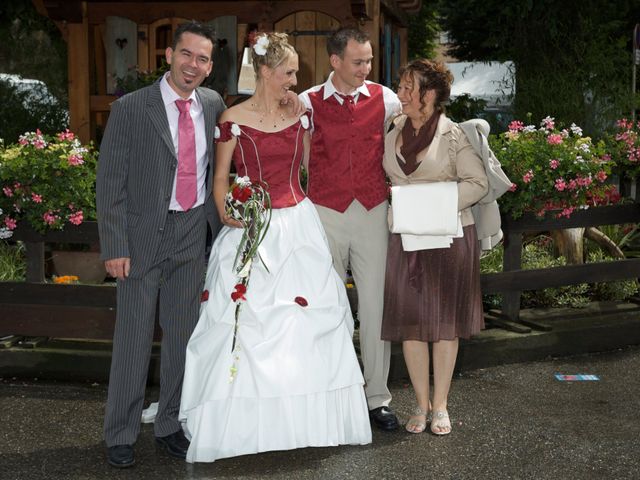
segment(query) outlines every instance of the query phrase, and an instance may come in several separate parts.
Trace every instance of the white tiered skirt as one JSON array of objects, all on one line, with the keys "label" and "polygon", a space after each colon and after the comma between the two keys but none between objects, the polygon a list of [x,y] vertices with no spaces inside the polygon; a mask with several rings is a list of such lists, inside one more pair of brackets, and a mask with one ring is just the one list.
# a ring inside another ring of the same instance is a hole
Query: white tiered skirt
[{"label": "white tiered skirt", "polygon": [[[236,353],[231,352],[236,306],[230,296],[238,280],[232,267],[242,230],[224,227],[214,243],[205,283],[209,299],[202,304],[199,322],[188,344],[180,417],[191,443],[187,456],[187,462],[211,462],[217,459],[266,451],[346,444],[368,444],[372,440],[362,376],[352,342],[353,322],[343,282],[333,268],[327,241],[315,208],[306,198],[298,206],[273,210],[271,224],[259,251],[268,269],[259,261],[254,261],[246,295],[239,318]],[[235,361],[237,368],[235,378],[231,382],[230,373]],[[296,297],[305,298],[307,307],[296,303]]]}]

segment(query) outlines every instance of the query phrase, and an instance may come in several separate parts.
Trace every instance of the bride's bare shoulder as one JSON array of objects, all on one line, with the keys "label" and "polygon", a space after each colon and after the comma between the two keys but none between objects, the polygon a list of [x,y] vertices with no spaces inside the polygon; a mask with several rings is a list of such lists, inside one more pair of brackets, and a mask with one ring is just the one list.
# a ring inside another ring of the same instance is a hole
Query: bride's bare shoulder
[{"label": "bride's bare shoulder", "polygon": [[248,104],[245,100],[245,102],[235,105],[229,108],[224,111],[220,118],[220,122],[229,122],[245,124],[250,117],[250,111],[248,107]]}]

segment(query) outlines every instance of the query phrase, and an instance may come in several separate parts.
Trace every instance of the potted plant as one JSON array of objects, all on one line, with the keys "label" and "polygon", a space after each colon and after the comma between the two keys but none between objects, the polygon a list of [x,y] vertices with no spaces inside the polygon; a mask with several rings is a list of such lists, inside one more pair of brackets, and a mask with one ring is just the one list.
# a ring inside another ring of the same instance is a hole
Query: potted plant
[{"label": "potted plant", "polygon": [[[50,230],[61,230],[82,224],[85,220],[95,220],[95,185],[97,153],[92,145],[83,145],[69,129],[54,136],[44,135],[38,130],[21,135],[17,143],[5,146],[0,144],[0,238],[5,239],[10,238],[17,227],[24,223],[43,235]],[[58,275],[79,274],[73,271],[57,271]]]},{"label": "potted plant", "polygon": [[576,209],[611,203],[616,199],[615,187],[604,182],[611,173],[613,163],[610,156],[606,153],[604,142],[593,143],[590,137],[585,137],[580,127],[574,124],[567,128],[557,128],[553,117],[545,117],[538,127],[515,120],[510,123],[508,131],[491,138],[491,146],[503,168],[513,183],[511,190],[500,198],[501,210],[516,219],[526,212],[531,212],[542,219],[548,211],[554,211],[555,216],[568,218]]},{"label": "potted plant", "polygon": [[605,137],[607,148],[611,155],[611,159],[615,162],[615,167],[614,172],[619,176],[621,187],[626,195],[637,198],[636,182],[637,178],[640,174],[640,121],[635,123],[624,118],[616,121],[616,129],[614,133]]},{"label": "potted plant", "polygon": [[[611,173],[613,163],[603,140],[595,144],[590,137],[584,136],[581,128],[574,124],[567,128],[557,128],[554,118],[546,116],[537,127],[518,120],[511,122],[507,131],[491,139],[492,149],[513,183],[512,188],[499,199],[501,210],[516,219],[529,211],[542,220],[548,213],[558,218],[564,217],[568,218],[578,209],[585,209],[593,206],[613,204],[620,198],[615,186],[605,182]],[[583,263],[583,242],[584,228],[570,228],[551,232],[558,253],[566,258],[568,263]]]}]

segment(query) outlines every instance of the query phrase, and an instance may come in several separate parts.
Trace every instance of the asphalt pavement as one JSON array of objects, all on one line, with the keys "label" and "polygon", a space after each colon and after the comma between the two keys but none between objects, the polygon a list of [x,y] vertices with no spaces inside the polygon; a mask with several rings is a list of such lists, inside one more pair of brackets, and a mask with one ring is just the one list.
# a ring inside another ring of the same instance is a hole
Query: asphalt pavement
[{"label": "asphalt pavement", "polygon": [[[106,463],[101,429],[107,386],[101,383],[71,383],[4,377],[0,381],[0,478],[4,480],[25,479],[200,479],[461,479],[640,479],[640,347],[635,346],[607,353],[583,355],[537,362],[503,365],[458,373],[453,382],[449,405],[454,430],[449,436],[437,437],[428,433],[413,435],[402,430],[390,433],[375,431],[372,445],[304,449],[282,452],[273,452],[221,460],[211,464],[191,465],[168,456],[154,446],[152,425],[144,425],[135,448],[137,463],[132,469],[116,470]],[[413,395],[406,380],[398,379],[391,384],[393,396],[392,406],[404,421],[413,407]],[[599,376],[599,380],[581,381],[559,381],[554,374],[582,374]],[[157,387],[149,387],[148,401],[156,400]]]}]

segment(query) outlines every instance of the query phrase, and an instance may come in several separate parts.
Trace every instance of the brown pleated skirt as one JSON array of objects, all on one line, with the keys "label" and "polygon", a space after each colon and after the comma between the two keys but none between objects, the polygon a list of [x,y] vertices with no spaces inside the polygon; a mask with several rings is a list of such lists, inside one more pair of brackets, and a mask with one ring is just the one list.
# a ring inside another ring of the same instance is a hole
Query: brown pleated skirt
[{"label": "brown pleated skirt", "polygon": [[464,237],[454,239],[450,248],[435,249],[406,252],[402,249],[401,235],[390,234],[387,258],[382,340],[401,342],[409,339],[429,342],[467,338],[478,333],[484,326],[480,285],[479,248],[475,225],[464,226]]}]

